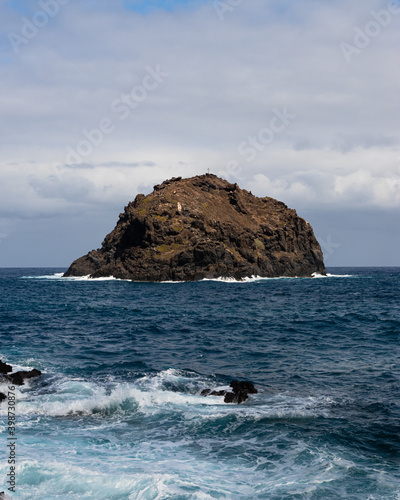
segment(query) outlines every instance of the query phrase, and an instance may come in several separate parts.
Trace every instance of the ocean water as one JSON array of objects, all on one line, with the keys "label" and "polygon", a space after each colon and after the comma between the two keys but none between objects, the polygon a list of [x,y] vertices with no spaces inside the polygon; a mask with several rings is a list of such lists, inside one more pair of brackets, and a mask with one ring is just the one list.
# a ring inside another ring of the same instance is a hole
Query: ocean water
[{"label": "ocean water", "polygon": [[[267,499],[271,500],[310,499],[400,500],[400,483],[399,312],[400,268],[331,268],[329,277],[272,279],[250,279],[242,283],[221,280],[190,283],[138,283],[108,279],[95,280],[60,277],[61,269],[0,269],[0,358],[18,368],[39,368],[44,374],[16,390],[17,486],[9,498],[30,499],[158,499]],[[240,405],[225,404],[220,397],[201,397],[200,390],[228,385],[233,378],[253,381],[259,392]],[[0,487],[7,492],[7,405],[3,402],[0,407]],[[0,392],[8,389],[1,383]]]}]

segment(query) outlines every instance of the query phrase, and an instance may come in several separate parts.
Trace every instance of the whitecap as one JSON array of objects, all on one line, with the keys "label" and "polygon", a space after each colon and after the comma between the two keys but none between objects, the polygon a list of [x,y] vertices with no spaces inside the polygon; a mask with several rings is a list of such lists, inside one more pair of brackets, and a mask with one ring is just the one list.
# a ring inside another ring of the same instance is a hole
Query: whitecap
[{"label": "whitecap", "polygon": [[339,275],[328,273],[326,275],[322,275],[316,272],[312,274],[312,278],[342,278],[353,277],[353,275]]},{"label": "whitecap", "polygon": [[74,276],[64,277],[64,273],[55,273],[51,275],[23,276],[22,279],[36,279],[49,280],[72,281],[87,281],[91,282],[106,281],[131,281],[133,280],[116,278],[112,276],[94,278],[90,275],[80,276]]},{"label": "whitecap", "polygon": [[283,276],[277,277],[264,277],[253,275],[249,277],[245,277],[241,279],[238,279],[231,277],[205,278],[200,281],[210,281],[228,283],[252,283],[262,281],[276,280],[289,279],[295,279],[298,277],[287,277]]}]

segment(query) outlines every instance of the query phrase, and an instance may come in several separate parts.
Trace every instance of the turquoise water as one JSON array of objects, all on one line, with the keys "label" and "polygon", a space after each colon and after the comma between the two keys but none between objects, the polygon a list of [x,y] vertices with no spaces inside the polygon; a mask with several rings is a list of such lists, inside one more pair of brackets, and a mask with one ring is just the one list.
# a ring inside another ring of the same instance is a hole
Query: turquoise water
[{"label": "turquoise water", "polygon": [[[135,283],[127,281],[61,278],[58,269],[0,269],[0,358],[18,368],[37,368],[43,371],[42,377],[17,390],[17,492],[10,498],[33,499],[344,499],[400,499],[399,309],[400,269],[334,269],[328,278],[251,279],[244,283],[213,281],[190,283]],[[253,381],[260,392],[241,405],[225,404],[221,397],[200,397],[201,389],[225,386],[234,378]],[[6,405],[0,406],[0,479],[6,492]]]}]

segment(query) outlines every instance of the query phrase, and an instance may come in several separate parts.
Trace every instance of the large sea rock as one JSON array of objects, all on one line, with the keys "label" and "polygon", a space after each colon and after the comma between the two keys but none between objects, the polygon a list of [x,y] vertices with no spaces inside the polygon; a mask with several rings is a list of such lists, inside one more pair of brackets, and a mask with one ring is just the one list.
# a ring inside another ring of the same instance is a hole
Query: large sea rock
[{"label": "large sea rock", "polygon": [[92,251],[73,262],[64,276],[114,277],[142,281],[192,281],[206,278],[229,277],[240,279],[254,275],[263,277],[292,276],[310,277],[314,272],[326,274],[321,248],[314,235],[311,225],[281,202],[269,197],[260,198],[210,173],[187,179],[173,178],[154,187],[154,191],[147,196],[140,194],[125,208],[112,232],[106,236],[100,249]]}]

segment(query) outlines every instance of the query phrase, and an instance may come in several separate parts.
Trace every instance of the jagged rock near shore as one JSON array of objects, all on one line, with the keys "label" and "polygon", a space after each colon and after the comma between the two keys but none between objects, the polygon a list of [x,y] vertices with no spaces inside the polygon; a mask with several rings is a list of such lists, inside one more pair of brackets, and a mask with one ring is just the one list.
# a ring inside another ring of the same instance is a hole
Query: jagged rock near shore
[{"label": "jagged rock near shore", "polygon": [[0,374],[4,374],[12,372],[12,366],[5,363],[1,360],[0,361]]},{"label": "jagged rock near shore", "polygon": [[248,399],[248,394],[255,394],[259,392],[250,381],[243,381],[233,380],[230,384],[232,391],[223,389],[219,390],[203,389],[200,394],[205,397],[208,396],[224,396],[224,403],[235,403],[240,404]]},{"label": "jagged rock near shore", "polygon": [[[7,364],[0,360],[0,383],[10,383],[14,385],[24,385],[24,380],[41,376],[41,370],[33,369],[29,371],[21,371],[10,373],[13,369],[12,366]],[[0,393],[0,403],[6,400],[7,398],[6,394]]]},{"label": "jagged rock near shore", "polygon": [[5,375],[5,378],[15,385],[24,385],[24,380],[41,376],[41,371],[36,369],[33,369],[29,371],[21,371],[9,374],[10,375]]},{"label": "jagged rock near shore", "polygon": [[309,223],[297,216],[296,211],[288,208],[285,204],[269,197],[259,198],[247,191],[212,174],[206,174],[187,179],[173,178],[154,187],[154,191],[148,195],[138,194],[134,202],[128,204],[112,232],[107,235],[101,247],[74,261],[64,276],[113,277],[141,281],[192,281],[206,278],[229,277],[237,279],[253,276],[269,277],[286,276],[311,276],[314,272],[326,274],[322,252]]}]

